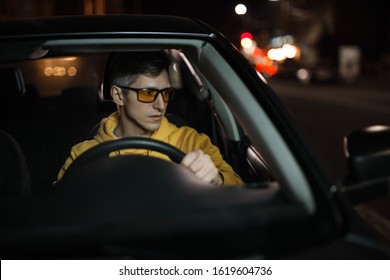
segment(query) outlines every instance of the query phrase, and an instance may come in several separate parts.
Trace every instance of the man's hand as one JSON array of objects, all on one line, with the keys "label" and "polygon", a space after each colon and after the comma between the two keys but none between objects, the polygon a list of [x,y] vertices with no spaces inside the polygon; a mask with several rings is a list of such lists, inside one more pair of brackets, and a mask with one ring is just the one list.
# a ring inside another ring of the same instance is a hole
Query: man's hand
[{"label": "man's hand", "polygon": [[205,154],[202,150],[196,150],[187,154],[183,159],[180,164],[188,169],[194,173],[198,177],[206,181],[206,182],[210,182],[219,185],[223,185],[223,180],[221,175],[220,175],[218,170],[212,161],[209,155]]}]

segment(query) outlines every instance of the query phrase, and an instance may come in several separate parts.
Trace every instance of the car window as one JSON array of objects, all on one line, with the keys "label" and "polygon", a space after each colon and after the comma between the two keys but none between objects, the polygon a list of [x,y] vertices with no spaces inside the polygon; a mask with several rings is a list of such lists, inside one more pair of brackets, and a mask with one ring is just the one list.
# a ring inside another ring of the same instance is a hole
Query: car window
[{"label": "car window", "polygon": [[67,56],[59,57],[44,58],[8,64],[8,66],[16,67],[20,69],[23,75],[24,81],[27,85],[35,88],[39,97],[45,97],[60,96],[64,89],[78,87],[99,87],[102,80],[102,74],[101,69],[105,62],[105,54],[101,54],[99,55]]}]

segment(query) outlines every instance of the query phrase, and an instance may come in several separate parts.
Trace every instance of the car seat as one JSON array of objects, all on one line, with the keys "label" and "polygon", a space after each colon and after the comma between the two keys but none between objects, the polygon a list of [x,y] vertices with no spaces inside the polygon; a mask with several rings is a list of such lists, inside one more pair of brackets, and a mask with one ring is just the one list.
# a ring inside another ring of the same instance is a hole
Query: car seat
[{"label": "car seat", "polygon": [[[0,197],[21,196],[31,195],[31,186],[29,172],[24,155],[18,143],[14,137],[0,129]],[[25,87],[22,75],[18,68],[8,67],[0,69],[1,82],[3,86],[1,93],[3,100],[3,105],[5,106],[12,107],[12,102],[16,101],[19,97],[23,95],[25,91]]]},{"label": "car seat", "polygon": [[19,146],[19,145],[13,137],[0,129],[0,155],[1,153],[0,162],[0,197],[19,196],[26,196],[31,195],[31,188],[29,172],[27,166],[25,158]]}]

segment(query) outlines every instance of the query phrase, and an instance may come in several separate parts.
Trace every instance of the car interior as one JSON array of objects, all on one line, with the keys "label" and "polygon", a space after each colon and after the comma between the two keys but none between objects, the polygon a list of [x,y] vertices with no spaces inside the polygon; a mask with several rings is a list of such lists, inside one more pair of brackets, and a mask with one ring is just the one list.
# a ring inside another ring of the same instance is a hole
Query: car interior
[{"label": "car interior", "polygon": [[[106,206],[101,209],[115,209],[119,205],[132,211],[145,211],[139,197],[148,197],[151,207],[139,217],[133,217],[135,223],[140,223],[144,233],[171,239],[182,232],[203,231],[208,233],[211,226],[215,232],[233,229],[217,247],[221,250],[221,244],[244,229],[276,223],[276,227],[283,219],[288,225],[298,220],[302,221],[316,212],[316,203],[308,181],[287,144],[263,108],[258,103],[245,83],[237,74],[226,59],[211,45],[198,40],[153,40],[141,39],[114,39],[101,41],[92,39],[52,40],[43,41],[27,59],[12,58],[2,65],[1,83],[8,85],[1,101],[0,120],[1,138],[3,149],[12,150],[7,146],[17,146],[14,150],[21,162],[18,173],[26,174],[25,181],[27,186],[21,187],[17,195],[30,195],[39,197],[29,205],[37,211],[30,215],[45,216],[48,221],[57,221],[55,208],[70,212],[62,219],[81,223],[81,217],[87,217],[92,230],[91,220],[110,216],[91,203],[98,201]],[[59,186],[53,184],[73,145],[90,138],[95,134],[100,120],[116,110],[105,88],[104,79],[105,65],[112,51],[138,51],[143,50],[165,50],[171,61],[171,81],[176,89],[174,98],[169,102],[166,117],[177,126],[188,125],[209,136],[214,144],[218,146],[224,158],[245,181],[245,192],[238,191],[241,187],[223,193],[216,189],[197,191],[195,197],[202,197],[201,203],[193,197],[193,190],[184,190],[185,195],[177,193],[177,186],[200,185],[176,167],[155,160],[135,157],[132,162],[124,162],[126,157],[116,157],[115,161],[102,158],[79,168],[79,171],[64,178]],[[48,202],[38,195],[49,193],[58,188],[62,188],[61,198],[57,197]],[[234,219],[229,219],[221,212],[224,207],[239,207]],[[129,179],[134,186],[126,201],[120,201],[119,190],[128,192]],[[144,236],[133,227],[129,232],[120,226],[118,231],[127,236]],[[178,209],[189,209],[188,215],[196,217],[197,223],[178,214]],[[1,187],[1,196],[14,196],[8,190],[7,182],[3,179]],[[267,230],[263,241],[260,235],[256,240],[265,248],[270,246]],[[41,228],[42,236],[53,238],[53,232],[46,228]],[[175,199],[181,204],[167,208],[166,203]],[[20,241],[8,235],[10,247]],[[253,250],[250,243],[243,244],[242,251]],[[47,204],[54,208],[50,211],[42,207],[32,207]],[[2,158],[2,165],[7,164],[12,156]],[[169,199],[161,195],[160,188],[165,189]],[[128,169],[138,173],[136,177],[130,177]],[[30,214],[22,214],[28,224]],[[125,219],[122,208],[118,219]],[[142,189],[149,184],[149,188],[145,194]],[[79,206],[86,212],[76,212]],[[153,169],[153,176],[146,172]],[[107,198],[106,203],[101,201],[102,197]],[[154,216],[157,210],[162,216]],[[247,206],[239,208],[240,202]],[[116,190],[111,185],[119,184]],[[159,197],[154,197],[153,193],[159,193]],[[259,133],[259,123],[263,129]],[[253,206],[255,211],[248,212]],[[163,225],[158,220],[165,220]]]},{"label": "car interior", "polygon": [[[103,74],[108,52],[102,52],[90,55],[80,54],[68,56],[53,57],[10,63],[2,67],[1,74],[2,83],[7,85],[1,108],[1,129],[15,139],[21,148],[21,154],[25,157],[31,179],[32,192],[36,193],[52,185],[60,168],[69,154],[71,146],[94,136],[97,130],[100,120],[116,110],[115,106],[103,85]],[[199,132],[207,134],[215,145],[219,147],[225,159],[247,183],[256,182],[266,182],[272,180],[269,168],[259,152],[248,141],[224,102],[218,95],[209,98],[211,85],[206,85],[197,75],[183,52],[173,49],[167,52],[176,68],[180,67],[179,71],[172,70],[171,76],[175,76],[176,89],[174,97],[167,109],[167,118],[178,126],[187,125],[193,127]]]}]

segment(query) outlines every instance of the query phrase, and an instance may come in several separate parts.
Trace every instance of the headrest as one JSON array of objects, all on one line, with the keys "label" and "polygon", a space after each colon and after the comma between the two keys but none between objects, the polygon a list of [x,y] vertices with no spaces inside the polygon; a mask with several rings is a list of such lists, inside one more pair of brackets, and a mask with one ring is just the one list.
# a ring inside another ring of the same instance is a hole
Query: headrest
[{"label": "headrest", "polygon": [[5,68],[0,68],[0,72],[1,94],[0,92],[1,97],[14,98],[21,96],[25,93],[25,87],[23,77],[21,72],[20,69],[12,67],[3,67]]},{"label": "headrest", "polygon": [[209,97],[209,93],[206,89],[204,84],[199,76],[195,70],[193,66],[183,52],[175,49],[170,49],[165,51],[166,52],[171,62],[170,73],[171,83],[178,84],[173,86],[177,88],[182,88],[184,82],[186,82],[191,92],[193,92],[199,100],[205,100]]}]

